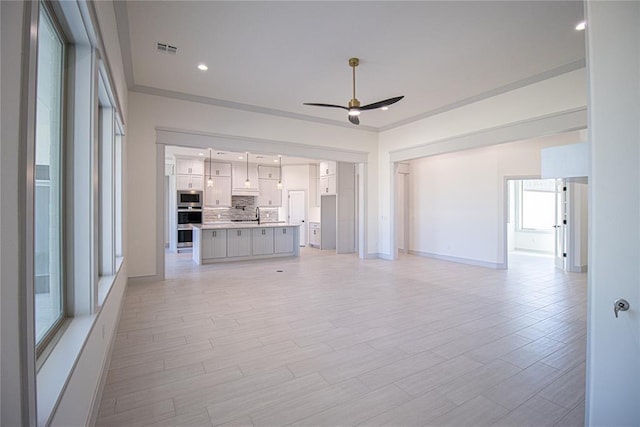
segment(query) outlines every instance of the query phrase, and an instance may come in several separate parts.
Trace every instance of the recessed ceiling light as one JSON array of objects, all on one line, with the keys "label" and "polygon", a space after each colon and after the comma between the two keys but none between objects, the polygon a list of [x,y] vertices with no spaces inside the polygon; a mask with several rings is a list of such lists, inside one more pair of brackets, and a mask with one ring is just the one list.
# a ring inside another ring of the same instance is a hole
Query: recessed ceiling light
[{"label": "recessed ceiling light", "polygon": [[197,68],[202,71],[206,71],[208,70],[208,66],[206,64],[202,63],[198,65]]},{"label": "recessed ceiling light", "polygon": [[389,107],[388,106],[384,106],[380,108],[382,109],[381,110],[385,111],[389,110]]},{"label": "recessed ceiling light", "polygon": [[239,160],[243,160],[245,158],[243,156],[239,156],[238,158]]},{"label": "recessed ceiling light", "polygon": [[198,153],[199,156],[204,156],[204,153]]},{"label": "recessed ceiling light", "polygon": [[575,30],[580,31],[585,30],[586,26],[586,21],[582,21],[576,25]]},{"label": "recessed ceiling light", "polygon": [[278,163],[280,161],[278,159],[274,159],[273,161],[274,163]]}]

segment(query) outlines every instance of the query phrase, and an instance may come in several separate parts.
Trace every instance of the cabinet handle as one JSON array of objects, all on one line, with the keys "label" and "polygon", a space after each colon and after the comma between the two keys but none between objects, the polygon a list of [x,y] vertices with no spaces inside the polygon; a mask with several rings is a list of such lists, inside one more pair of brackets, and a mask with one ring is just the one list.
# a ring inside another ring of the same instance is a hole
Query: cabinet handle
[{"label": "cabinet handle", "polygon": [[220,175],[219,174],[219,170],[216,170],[216,176]]},{"label": "cabinet handle", "polygon": [[241,230],[237,230],[237,236],[241,236]]},{"label": "cabinet handle", "polygon": [[220,204],[220,203],[218,199],[216,201],[217,206],[218,205]]},{"label": "cabinet handle", "polygon": [[283,229],[283,234],[286,234],[286,228]]},{"label": "cabinet handle", "polygon": [[216,231],[213,231],[213,237],[216,237]]}]

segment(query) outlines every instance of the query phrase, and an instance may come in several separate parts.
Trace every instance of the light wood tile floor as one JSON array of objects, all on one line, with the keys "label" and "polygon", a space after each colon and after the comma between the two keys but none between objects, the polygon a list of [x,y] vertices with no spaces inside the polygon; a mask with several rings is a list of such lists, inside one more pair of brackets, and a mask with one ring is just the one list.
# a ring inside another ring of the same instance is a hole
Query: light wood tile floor
[{"label": "light wood tile floor", "polygon": [[360,260],[355,256],[303,248],[301,257],[197,267],[186,254],[167,256],[167,279],[161,282],[131,285],[127,290],[97,425],[208,426],[212,425],[299,426],[393,425],[400,426],[526,426],[583,425],[586,318],[586,275],[556,271],[551,258],[510,255],[510,270],[500,271],[404,255],[396,263],[382,260]]}]

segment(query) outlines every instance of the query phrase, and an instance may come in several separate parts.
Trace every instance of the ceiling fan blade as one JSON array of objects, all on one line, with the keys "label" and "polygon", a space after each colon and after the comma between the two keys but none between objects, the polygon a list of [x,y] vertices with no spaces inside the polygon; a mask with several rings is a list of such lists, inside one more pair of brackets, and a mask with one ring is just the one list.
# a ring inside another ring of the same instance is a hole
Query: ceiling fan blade
[{"label": "ceiling fan blade", "polygon": [[357,125],[359,125],[359,117],[357,116],[349,115],[348,118],[351,123]]},{"label": "ceiling fan blade", "polygon": [[303,103],[303,105],[313,106],[326,107],[339,108],[343,109],[348,110],[348,108],[343,106],[331,104],[315,103]]},{"label": "ceiling fan blade", "polygon": [[360,110],[368,110],[377,109],[382,107],[391,105],[399,101],[405,97],[403,96],[400,96],[396,97],[377,102],[360,107]]}]

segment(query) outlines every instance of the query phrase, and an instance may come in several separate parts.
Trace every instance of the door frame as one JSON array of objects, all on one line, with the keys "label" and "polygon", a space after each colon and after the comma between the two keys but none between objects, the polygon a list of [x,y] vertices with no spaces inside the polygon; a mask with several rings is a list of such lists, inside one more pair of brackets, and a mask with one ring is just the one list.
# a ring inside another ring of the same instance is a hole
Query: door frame
[{"label": "door frame", "polygon": [[[502,223],[503,237],[502,242],[503,260],[500,269],[508,270],[508,255],[509,251],[508,238],[509,229],[508,231],[509,209],[510,205],[513,201],[510,199],[509,190],[509,181],[535,180],[542,179],[539,175],[510,175],[504,177],[503,184],[503,195],[504,199],[503,208],[503,218]],[[565,252],[567,252],[567,261],[566,259],[564,270],[567,271],[567,266],[569,265],[570,249],[566,244],[570,239],[568,238],[572,235],[570,231],[573,226],[574,221],[571,221],[570,214],[569,197],[566,197],[567,201],[566,208],[568,213],[567,216],[567,227],[565,227]],[[554,254],[554,263],[555,261],[555,252]]]}]

